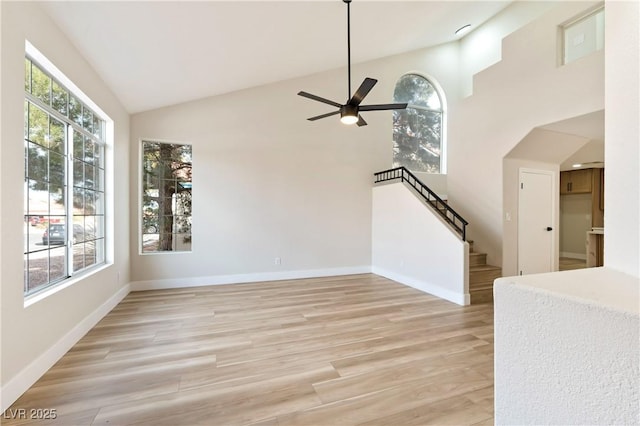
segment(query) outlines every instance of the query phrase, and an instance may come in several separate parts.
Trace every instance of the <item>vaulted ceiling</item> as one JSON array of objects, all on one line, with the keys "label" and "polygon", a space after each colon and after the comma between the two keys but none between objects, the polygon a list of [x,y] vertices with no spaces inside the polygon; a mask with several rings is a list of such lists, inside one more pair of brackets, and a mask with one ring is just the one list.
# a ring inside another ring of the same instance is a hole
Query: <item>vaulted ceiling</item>
[{"label": "vaulted ceiling", "polygon": [[[299,1],[235,1],[124,1],[75,1],[43,2],[43,7],[109,86],[130,113],[134,113],[346,66],[346,6],[341,0]],[[509,1],[377,1],[355,0],[351,3],[352,43],[352,62],[357,63],[456,40],[455,30],[466,24],[478,26],[508,5]]]}]

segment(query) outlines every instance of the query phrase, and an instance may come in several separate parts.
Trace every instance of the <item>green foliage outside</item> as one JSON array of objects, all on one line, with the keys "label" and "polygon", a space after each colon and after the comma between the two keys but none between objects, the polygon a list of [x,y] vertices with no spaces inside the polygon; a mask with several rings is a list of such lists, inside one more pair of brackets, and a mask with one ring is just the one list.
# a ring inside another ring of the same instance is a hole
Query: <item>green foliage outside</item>
[{"label": "green foliage outside", "polygon": [[[158,234],[157,243],[150,239],[151,243],[143,243],[143,252],[161,251],[187,250],[191,243],[192,181],[192,168],[191,145],[185,145],[144,141],[143,146],[143,234]],[[181,238],[180,242],[174,239]]]},{"label": "green foliage outside", "polygon": [[403,166],[415,172],[440,173],[441,140],[442,132],[442,106],[438,94],[433,86],[424,78],[413,73],[402,77],[397,84],[394,93],[394,102],[407,102],[410,106],[404,110],[394,110],[393,115],[393,137],[394,141],[393,162],[395,167]]},{"label": "green foliage outside", "polygon": [[[31,226],[38,226],[43,234],[34,233],[32,227],[25,233],[25,295],[68,277],[71,273],[104,261],[104,140],[105,122],[90,109],[29,58],[25,58],[25,80],[24,124],[26,201],[25,206],[25,222]],[[50,224],[66,224],[70,212],[72,216],[73,242],[71,253],[66,247],[44,242],[44,231],[52,231]],[[71,184],[73,206],[66,206],[66,194]],[[72,271],[67,270],[67,257],[73,255]],[[70,173],[73,182],[67,182]]]},{"label": "green foliage outside", "polygon": [[[96,195],[86,193],[100,189],[103,170],[102,148],[94,139],[103,139],[104,122],[65,89],[47,75],[26,57],[25,62],[25,90],[47,106],[67,117],[95,138],[74,130],[73,134],[74,176],[74,189],[73,200],[75,208],[82,208],[86,205],[85,200]],[[25,124],[26,176],[30,190],[39,191],[48,191],[51,201],[64,209],[65,191],[65,176],[67,125],[29,100],[25,100]]]}]

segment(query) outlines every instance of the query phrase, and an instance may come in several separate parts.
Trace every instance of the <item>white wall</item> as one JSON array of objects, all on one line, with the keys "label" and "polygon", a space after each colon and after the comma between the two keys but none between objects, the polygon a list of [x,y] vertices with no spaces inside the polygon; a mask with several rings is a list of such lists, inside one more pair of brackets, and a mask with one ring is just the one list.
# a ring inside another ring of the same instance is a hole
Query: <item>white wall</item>
[{"label": "white wall", "polygon": [[438,174],[418,172],[413,172],[413,174],[434,192],[444,200],[446,200],[447,196],[447,174]]},{"label": "white wall", "polygon": [[640,334],[640,311],[638,307],[640,280],[602,267],[579,270],[497,279],[494,288],[495,329],[495,423],[499,425],[635,425],[640,424]]},{"label": "white wall", "polygon": [[512,32],[534,20],[544,13],[556,6],[556,2],[530,1],[518,1],[512,3],[491,19],[468,34],[460,41],[461,57],[460,91],[462,98],[471,95],[473,91],[473,76],[477,73],[500,61],[502,57],[502,39]]},{"label": "white wall", "polygon": [[557,62],[557,28],[559,24],[591,7],[595,3],[566,2],[559,4],[540,18],[511,34],[503,42],[502,60],[474,77],[474,94],[460,102],[455,114],[451,115],[450,131],[448,191],[449,199],[456,210],[470,222],[470,239],[474,240],[474,250],[488,253],[488,263],[501,266],[503,254],[503,177],[502,160],[533,128],[602,109],[604,105],[604,56],[601,51],[559,68]]},{"label": "white wall", "polygon": [[[187,253],[140,255],[137,235],[133,230],[131,243],[133,288],[152,288],[161,286],[194,285],[364,272],[371,271],[371,190],[374,172],[390,168],[392,164],[392,113],[387,111],[362,113],[369,125],[361,128],[343,126],[336,116],[310,123],[306,118],[330,111],[331,107],[297,96],[297,91],[304,90],[330,99],[343,100],[346,88],[346,68],[133,115],[131,123],[131,176],[138,177],[139,141],[146,138],[193,144],[193,252]],[[354,87],[366,76],[380,80],[366,99],[372,104],[391,101],[395,84],[403,74],[412,71],[423,72],[437,79],[451,103],[455,104],[458,94],[457,84],[458,45],[450,44],[353,66]],[[134,178],[131,183],[131,228],[137,229],[140,209],[138,181]],[[282,260],[280,266],[274,263],[276,256]]]},{"label": "white wall", "polygon": [[[61,356],[104,314],[127,293],[129,277],[128,218],[129,203],[126,194],[129,180],[127,147],[129,134],[129,116],[100,78],[36,4],[31,2],[2,2],[1,49],[2,76],[0,161],[2,205],[0,210],[1,258],[0,278],[1,298],[1,332],[2,410],[25,390]],[[108,160],[118,165],[118,172],[107,185],[108,199],[114,200],[107,208],[113,219],[111,230],[112,235],[109,266],[27,307],[23,295],[23,213],[24,147],[23,142],[24,66],[26,38],[111,117],[115,123],[115,144],[107,153]]]},{"label": "white wall", "polygon": [[605,39],[607,78],[605,132],[606,136],[605,267],[500,279],[494,285],[495,315],[495,416],[496,424],[640,424],[640,335],[640,272],[638,195],[640,191],[640,178],[638,170],[638,107],[640,100],[638,67],[640,12],[638,3],[609,1],[606,5]]},{"label": "white wall", "polygon": [[[502,249],[503,253],[502,266],[504,276],[518,275],[518,263],[519,179],[519,168],[527,168],[552,171],[556,183],[555,187],[559,189],[559,164],[578,149],[588,143],[588,139],[566,133],[540,128],[535,128],[528,133],[505,157],[503,161],[503,222]],[[558,266],[559,240],[559,217],[558,211],[559,201],[559,190],[554,197],[554,204],[556,208],[552,226],[555,231],[553,237],[553,270],[557,270]]]},{"label": "white wall", "polygon": [[[331,118],[311,123],[304,119],[331,109],[295,95],[300,89],[332,99],[344,99],[346,69],[323,73],[135,115],[132,117],[131,175],[138,176],[138,148],[140,138],[192,143],[194,151],[194,229],[193,253],[138,255],[139,242],[136,236],[131,240],[133,288],[151,288],[155,286],[191,285],[362,271],[370,265],[371,235],[365,207],[371,204],[370,195],[363,195],[371,183],[371,173],[391,167],[392,160],[391,112],[374,112],[364,115],[370,125],[362,128],[346,128]],[[493,61],[494,54],[478,55],[478,42],[493,52],[500,52],[500,38],[553,6],[536,2],[518,3],[508,7],[494,20],[484,25],[461,42],[415,51],[354,66],[353,81],[356,86],[366,75],[380,81],[367,98],[370,102],[389,102],[397,79],[406,72],[419,72],[435,78],[448,98],[449,176],[431,176],[425,181],[435,192],[449,194],[452,175],[457,186],[454,208],[463,206],[463,216],[470,220],[478,249],[488,248],[490,258],[498,259],[501,255],[500,163],[503,153],[496,149],[494,137],[477,128],[487,122],[486,117],[456,120],[463,89],[460,82]],[[131,183],[132,229],[138,228],[139,182]],[[480,116],[494,110],[493,88],[487,89],[481,101],[474,104],[483,110]],[[501,142],[506,151],[525,135]],[[567,117],[547,113],[545,123]],[[508,103],[497,109],[506,115],[514,105]],[[593,72],[578,78],[578,83],[588,81]],[[572,80],[582,69],[577,70],[564,80]],[[239,239],[238,228],[250,237]],[[474,135],[469,141],[459,129]],[[478,217],[464,215],[464,212],[478,212]],[[274,265],[275,257],[283,259],[281,265]],[[487,161],[485,148],[493,151]],[[478,159],[488,166],[481,169]],[[582,99],[577,103],[588,109]],[[537,90],[525,89],[529,95]],[[485,213],[493,217],[485,221]]]},{"label": "white wall", "polygon": [[[127,283],[134,280],[134,287],[223,282],[313,274],[354,272],[370,267],[371,245],[370,213],[372,172],[390,167],[392,157],[391,114],[383,112],[367,113],[368,127],[346,129],[334,119],[309,124],[307,117],[326,111],[325,107],[294,95],[301,89],[334,99],[343,99],[346,70],[339,70],[137,115],[130,133],[127,113],[87,63],[34,3],[1,2],[2,21],[1,186],[0,230],[2,329],[2,367],[3,407],[27,387],[127,290]],[[22,84],[24,41],[27,37],[115,121],[115,146],[111,153],[117,172],[108,190],[113,198],[113,265],[25,309],[22,289],[22,239],[22,204],[9,201],[22,199],[22,163],[22,129]],[[193,253],[145,256],[138,255],[138,143],[144,137],[193,143],[195,156],[194,247]],[[452,116],[460,96],[461,66],[457,42],[354,66],[354,85],[367,75],[381,80],[368,98],[372,102],[386,102],[391,98],[396,80],[404,73],[417,71],[434,77],[443,88]],[[431,178],[437,192],[446,191],[447,183],[443,175]],[[512,6],[521,19],[529,19],[519,6]],[[282,257],[282,266],[273,265],[274,256]],[[135,258],[130,265],[130,248]]]},{"label": "white wall", "polygon": [[373,240],[372,255],[372,266],[373,272],[461,305],[466,305],[470,303],[468,280],[468,244],[462,241],[458,234],[453,231],[402,182],[375,186],[373,190],[372,217]]},{"label": "white wall", "polygon": [[[276,278],[291,275],[358,271],[371,265],[371,173],[391,166],[391,117],[389,112],[368,112],[369,127],[348,129],[331,119],[310,123],[304,118],[326,111],[323,105],[295,96],[300,89],[338,100],[344,98],[344,69],[136,115],[129,133],[127,114],[93,70],[34,3],[1,2],[2,40],[0,179],[2,202],[0,210],[1,255],[2,363],[3,407],[51,365],[109,306],[125,293],[130,279],[140,284],[205,284],[217,280]],[[532,127],[602,109],[602,54],[594,54],[561,68],[555,67],[554,40],[557,24],[595,3],[568,3],[505,40],[503,60],[475,79],[474,96],[460,105],[459,99],[465,92],[459,83],[491,61],[474,58],[462,65],[457,43],[386,58],[354,67],[354,85],[367,75],[381,80],[368,98],[372,103],[390,100],[396,80],[407,71],[421,71],[436,78],[445,91],[451,116],[448,189],[471,222],[479,249],[486,248],[491,258],[501,259],[502,207],[502,158]],[[11,201],[22,199],[23,157],[22,77],[26,37],[111,116],[116,124],[116,142],[112,155],[117,169],[111,189],[115,240],[113,265],[25,309],[22,293],[22,204]],[[607,139],[607,163],[620,165],[607,170],[606,263],[612,267],[638,276],[638,99],[628,95],[638,91],[637,17],[632,29],[616,22],[637,15],[637,3],[615,5],[618,10],[607,14],[607,63],[608,116]],[[193,253],[138,256],[138,142],[143,136],[194,144],[194,249]],[[532,17],[527,12],[556,5],[531,3],[525,8],[517,4],[507,9],[526,22]],[[503,34],[515,28],[502,17],[493,24]],[[476,51],[471,38],[460,47],[467,52]],[[275,255],[283,259],[280,268],[272,263]],[[608,69],[625,69],[624,78]],[[129,249],[134,254],[129,275]],[[611,210],[612,204],[629,208]]]},{"label": "white wall", "polygon": [[605,114],[605,156],[606,160],[605,175],[605,248],[604,259],[605,265],[637,277],[640,276],[640,175],[639,169],[640,159],[640,124],[638,118],[640,114],[640,103],[638,99],[640,81],[639,34],[638,24],[639,2],[607,2],[605,17],[605,57],[606,61],[605,84],[606,89]]}]

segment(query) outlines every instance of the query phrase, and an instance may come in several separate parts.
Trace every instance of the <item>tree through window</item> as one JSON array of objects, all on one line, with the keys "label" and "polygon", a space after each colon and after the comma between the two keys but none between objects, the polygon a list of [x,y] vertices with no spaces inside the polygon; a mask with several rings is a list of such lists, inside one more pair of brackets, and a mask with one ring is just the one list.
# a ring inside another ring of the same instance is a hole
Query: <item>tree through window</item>
[{"label": "tree through window", "polygon": [[143,175],[142,226],[142,252],[185,251],[191,251],[192,171],[192,154],[191,145],[166,143],[151,141],[143,141],[142,159]]},{"label": "tree through window", "polygon": [[393,167],[403,166],[414,172],[443,173],[442,161],[443,157],[443,102],[437,90],[429,80],[417,74],[406,74],[400,78],[395,87],[393,101],[397,103],[409,103],[407,109],[393,111],[393,138],[394,142],[393,155]]},{"label": "tree through window", "polygon": [[80,93],[67,88],[61,81],[65,77],[51,65],[46,66],[39,63],[29,54],[40,54],[33,48],[27,48],[30,52],[25,59],[24,142],[25,153],[24,208],[24,294],[27,296],[59,283],[79,273],[93,269],[105,263],[105,169],[106,121],[101,115],[89,106],[90,100]]}]

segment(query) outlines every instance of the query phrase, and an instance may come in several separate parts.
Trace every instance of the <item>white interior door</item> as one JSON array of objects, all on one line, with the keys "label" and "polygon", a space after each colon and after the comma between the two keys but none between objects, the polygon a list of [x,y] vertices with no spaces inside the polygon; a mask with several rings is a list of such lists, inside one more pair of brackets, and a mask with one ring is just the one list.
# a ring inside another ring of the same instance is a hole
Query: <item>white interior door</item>
[{"label": "white interior door", "polygon": [[521,169],[519,174],[520,182],[518,205],[518,266],[520,275],[549,272],[553,272],[554,242],[554,236],[557,231],[554,227],[554,189],[553,172],[544,170]]}]

